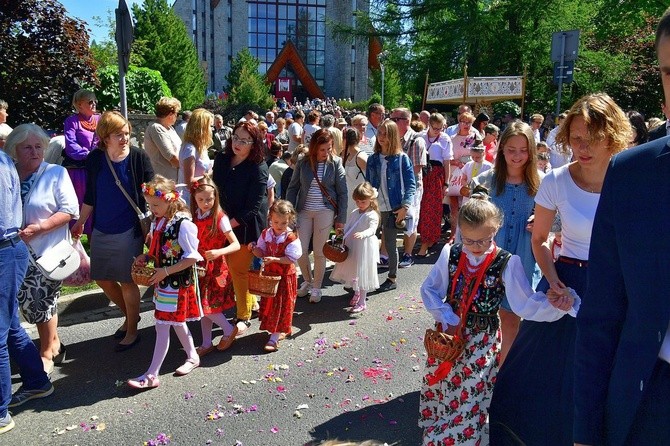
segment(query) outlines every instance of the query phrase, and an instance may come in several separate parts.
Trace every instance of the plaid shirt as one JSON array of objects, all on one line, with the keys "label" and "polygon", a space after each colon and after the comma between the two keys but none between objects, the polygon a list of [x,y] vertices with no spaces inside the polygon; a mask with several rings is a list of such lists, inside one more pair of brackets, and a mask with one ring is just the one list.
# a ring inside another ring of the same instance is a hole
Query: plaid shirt
[{"label": "plaid shirt", "polygon": [[[416,132],[410,128],[407,131],[402,139],[403,151],[407,154],[411,161],[413,166],[427,166],[427,153],[425,140]],[[417,183],[420,187],[422,183],[422,172],[420,169],[419,172],[415,174]],[[414,137],[414,141],[411,145],[410,143]]]}]

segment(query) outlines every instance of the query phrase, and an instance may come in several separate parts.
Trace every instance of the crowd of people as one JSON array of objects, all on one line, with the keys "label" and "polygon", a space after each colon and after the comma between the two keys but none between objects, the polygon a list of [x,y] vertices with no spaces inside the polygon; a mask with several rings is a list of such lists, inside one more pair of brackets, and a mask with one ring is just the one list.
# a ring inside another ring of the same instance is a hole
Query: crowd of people
[{"label": "crowd of people", "polygon": [[[416,258],[436,257],[420,291],[426,309],[435,319],[435,329],[426,333],[428,358],[420,394],[419,420],[425,445],[590,444],[660,444],[668,438],[670,355],[670,306],[657,286],[667,259],[653,255],[658,238],[639,233],[638,215],[618,212],[622,202],[634,200],[661,235],[668,216],[654,207],[669,203],[665,188],[656,201],[649,190],[667,183],[667,122],[655,127],[636,111],[625,112],[604,92],[583,96],[550,127],[551,117],[533,113],[526,122],[505,118],[499,122],[463,103],[453,123],[440,112],[395,108],[388,113],[382,104],[371,104],[366,113],[344,112],[333,98],[288,104],[283,100],[261,117],[251,110],[231,126],[206,109],[183,111],[177,98],[162,97],[155,106],[156,120],[144,132],[143,149],[131,146],[132,124],[117,111],[97,112],[95,93],[82,89],[73,96],[74,113],[65,120],[61,163],[46,162],[49,135],[39,126],[25,123],[13,129],[6,124],[8,104],[0,99],[0,179],[7,192],[0,199],[5,211],[0,219],[3,294],[0,317],[0,434],[14,427],[7,409],[54,393],[49,374],[65,359],[66,347],[58,333],[58,301],[63,283],[40,260],[57,254],[62,241],[90,237],[90,277],[125,316],[115,333],[117,353],[129,350],[142,341],[138,331],[140,294],[135,268],[152,269],[148,282],[154,289],[156,337],[152,360],[145,372],[126,383],[134,389],[156,388],[173,327],[187,357],[175,374],[191,374],[206,354],[229,349],[237,337],[251,329],[254,314],[268,335],[261,350],[274,353],[291,333],[296,297],[317,305],[326,295],[327,248],[341,242],[349,248],[346,260],[339,259],[329,278],[350,290],[349,312],[365,313],[369,295],[397,289],[399,269],[412,267]],[[670,61],[670,9],[659,23],[656,40],[667,104],[670,90],[666,77]],[[254,282],[260,273],[279,277],[274,299],[261,299]],[[38,328],[39,350],[19,325],[19,312]],[[9,356],[20,366],[22,386],[12,395]],[[188,327],[190,321],[201,321],[202,339],[196,343]],[[214,323],[222,329],[222,338],[215,344],[212,331]],[[379,282],[378,269],[387,270],[385,282]],[[647,181],[631,179],[638,171]],[[231,322],[224,313],[236,312]]]}]

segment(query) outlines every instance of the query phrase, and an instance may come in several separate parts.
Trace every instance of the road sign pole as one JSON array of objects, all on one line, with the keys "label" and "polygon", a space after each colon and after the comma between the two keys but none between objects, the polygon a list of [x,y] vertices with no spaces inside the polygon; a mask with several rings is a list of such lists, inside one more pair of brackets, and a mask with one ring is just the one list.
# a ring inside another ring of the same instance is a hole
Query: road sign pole
[{"label": "road sign pole", "polygon": [[561,98],[562,92],[563,78],[565,58],[565,51],[566,33],[562,33],[561,38],[561,49],[559,66],[558,87],[556,114],[558,116],[560,113],[561,107]]}]

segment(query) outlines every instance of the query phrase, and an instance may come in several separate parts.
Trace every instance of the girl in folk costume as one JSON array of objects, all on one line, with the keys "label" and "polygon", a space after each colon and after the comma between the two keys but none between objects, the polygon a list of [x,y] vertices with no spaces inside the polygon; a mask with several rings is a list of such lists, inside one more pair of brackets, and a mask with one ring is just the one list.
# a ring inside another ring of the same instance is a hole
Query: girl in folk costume
[{"label": "girl in folk costume", "polygon": [[249,245],[251,252],[257,257],[262,258],[264,265],[264,272],[270,275],[281,276],[276,295],[271,298],[267,298],[268,302],[261,306],[261,320],[260,329],[271,333],[270,337],[264,347],[264,351],[271,352],[278,350],[280,341],[291,334],[293,313],[297,294],[297,277],[295,263],[302,254],[301,244],[296,233],[291,230],[289,226],[295,224],[297,214],[291,203],[285,200],[277,200],[269,210],[270,227],[262,232],[257,242]]},{"label": "girl in folk costume", "polygon": [[352,194],[356,207],[349,215],[343,236],[346,246],[350,249],[346,260],[336,265],[331,275],[331,279],[354,289],[354,295],[350,302],[351,312],[356,313],[364,311],[366,307],[366,293],[379,288],[379,283],[376,269],[376,265],[379,260],[379,242],[376,236],[376,231],[379,224],[379,216],[376,198],[378,193],[367,181],[356,187]]},{"label": "girl in folk costume", "polygon": [[443,331],[464,343],[457,360],[440,362],[429,355],[427,362],[427,371],[420,396],[420,413],[419,424],[423,429],[423,445],[488,445],[488,434],[483,428],[487,421],[489,404],[498,369],[501,337],[497,312],[503,297],[507,297],[515,313],[522,317],[553,322],[567,313],[575,314],[580,302],[573,292],[571,296],[552,294],[534,293],[529,284],[519,257],[497,247],[493,240],[502,223],[502,213],[488,198],[487,194],[478,189],[459,210],[458,223],[463,242],[445,246],[439,258],[420,290],[425,307],[434,317],[439,331]]},{"label": "girl in folk costume", "polygon": [[240,249],[240,244],[232,229],[228,216],[221,210],[218,190],[212,181],[207,175],[191,184],[191,213],[198,230],[198,251],[205,260],[205,276],[199,278],[199,287],[204,316],[201,320],[201,327],[203,339],[201,346],[196,349],[199,356],[203,357],[213,351],[215,347],[212,343],[212,331],[214,322],[223,330],[223,336],[216,347],[221,351],[228,349],[232,344],[239,329],[228,321],[223,312],[235,305],[234,293],[229,275],[228,267],[224,256]]},{"label": "girl in folk costume", "polygon": [[138,389],[159,387],[158,373],[168,351],[170,339],[170,327],[173,327],[187,355],[187,361],[175,371],[176,375],[186,375],[199,366],[200,360],[186,322],[200,319],[204,315],[196,286],[194,265],[203,258],[198,251],[197,227],[190,219],[173,181],[156,174],[153,181],[142,184],[142,190],[156,221],[152,225],[151,242],[149,252],[155,259],[155,271],[150,281],[155,287],[154,295],[156,327],[156,340],[152,362],[145,374],[128,381],[129,386]]}]

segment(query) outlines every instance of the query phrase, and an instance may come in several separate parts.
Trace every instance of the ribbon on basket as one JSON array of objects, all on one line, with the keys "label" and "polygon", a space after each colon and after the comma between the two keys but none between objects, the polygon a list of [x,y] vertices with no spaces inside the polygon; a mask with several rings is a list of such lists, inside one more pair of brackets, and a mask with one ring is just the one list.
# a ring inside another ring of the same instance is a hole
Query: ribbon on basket
[{"label": "ribbon on basket", "polygon": [[[460,321],[453,336],[455,341],[464,341],[463,327],[467,318],[467,313],[474,300],[487,269],[496,257],[498,250],[494,243],[493,249],[478,268],[475,277],[474,285],[469,289],[470,293],[467,299],[461,299],[459,310]],[[433,386],[442,380],[446,378],[453,367],[455,360],[442,361],[433,374],[427,374],[426,379],[429,386]],[[450,302],[454,300],[454,295],[458,279],[465,271],[467,262],[467,254],[462,250],[459,260],[457,268],[452,280],[450,298]],[[466,276],[463,288],[463,293],[467,293],[472,279]]]}]

